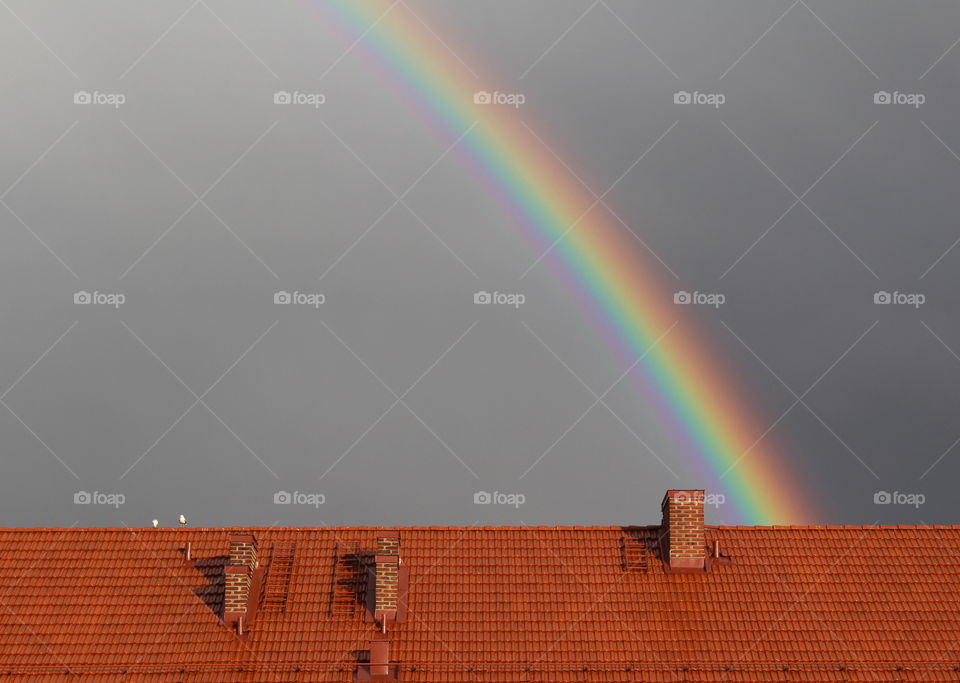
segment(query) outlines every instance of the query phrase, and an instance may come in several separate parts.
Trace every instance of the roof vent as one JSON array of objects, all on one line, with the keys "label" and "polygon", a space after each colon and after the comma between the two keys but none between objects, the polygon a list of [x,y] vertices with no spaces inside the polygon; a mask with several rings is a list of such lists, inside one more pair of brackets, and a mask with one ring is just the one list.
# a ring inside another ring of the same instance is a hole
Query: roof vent
[{"label": "roof vent", "polygon": [[384,633],[377,633],[372,636],[369,642],[369,659],[367,664],[358,666],[356,680],[361,681],[376,681],[397,680],[397,667],[390,664],[390,646],[391,636]]},{"label": "roof vent", "polygon": [[390,636],[385,634],[378,634],[371,639],[370,646],[370,669],[371,677],[385,677],[389,675]]}]

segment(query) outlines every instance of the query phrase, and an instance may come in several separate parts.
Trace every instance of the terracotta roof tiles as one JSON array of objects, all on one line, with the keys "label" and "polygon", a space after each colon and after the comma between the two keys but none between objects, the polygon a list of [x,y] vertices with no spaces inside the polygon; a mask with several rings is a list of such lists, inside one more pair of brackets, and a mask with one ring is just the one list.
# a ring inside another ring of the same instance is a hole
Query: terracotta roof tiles
[{"label": "terracotta roof tiles", "polygon": [[[400,527],[401,555],[409,573],[407,621],[392,625],[391,661],[399,666],[399,680],[420,683],[606,681],[960,681],[960,527],[883,527],[707,527],[707,542],[719,541],[731,564],[715,563],[707,573],[669,574],[656,558],[659,527]],[[378,528],[210,529],[0,529],[0,679],[45,683],[118,681],[152,683],[352,681],[377,626],[364,620],[361,602],[336,615],[331,609],[337,547],[374,550]],[[223,597],[222,578],[231,533],[254,533],[270,584],[271,555],[280,544],[294,544],[292,571],[284,581],[282,607],[262,607],[246,640],[219,623]],[[653,556],[647,571],[625,571],[622,544],[626,535],[640,540]],[[193,562],[185,562],[182,548],[190,542]]]}]

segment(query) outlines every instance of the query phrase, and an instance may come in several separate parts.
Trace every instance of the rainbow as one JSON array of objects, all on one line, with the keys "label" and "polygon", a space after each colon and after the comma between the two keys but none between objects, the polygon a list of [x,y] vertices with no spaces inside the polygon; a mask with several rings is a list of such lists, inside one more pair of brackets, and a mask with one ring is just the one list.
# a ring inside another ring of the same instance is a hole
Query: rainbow
[{"label": "rainbow", "polygon": [[571,290],[629,365],[641,357],[642,388],[705,480],[723,488],[740,524],[802,523],[815,516],[782,456],[771,451],[760,427],[738,394],[737,382],[726,376],[698,341],[694,323],[681,319],[670,289],[653,276],[661,266],[649,262],[629,233],[599,210],[588,211],[595,199],[523,124],[512,107],[474,105],[474,94],[480,83],[444,46],[435,32],[401,4],[389,5],[369,0],[321,0],[317,5],[330,15],[334,27],[359,48],[382,75],[395,84],[405,101],[420,112],[450,142],[460,139],[457,149],[484,184],[535,238],[543,249],[551,247],[549,263],[568,280]]}]

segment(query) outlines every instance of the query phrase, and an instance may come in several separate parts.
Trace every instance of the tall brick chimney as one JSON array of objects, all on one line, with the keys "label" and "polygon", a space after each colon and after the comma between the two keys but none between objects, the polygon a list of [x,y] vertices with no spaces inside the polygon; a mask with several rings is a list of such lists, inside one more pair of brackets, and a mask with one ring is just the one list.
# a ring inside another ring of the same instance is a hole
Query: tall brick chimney
[{"label": "tall brick chimney", "polygon": [[667,490],[662,503],[663,516],[661,534],[664,561],[670,572],[687,572],[704,571],[706,567],[706,550],[704,528],[704,490]]},{"label": "tall brick chimney", "polygon": [[230,553],[227,565],[225,567],[224,622],[241,630],[250,611],[251,593],[254,571],[258,566],[258,549],[255,537],[250,534],[235,534],[230,537]]},{"label": "tall brick chimney", "polygon": [[377,538],[377,547],[375,557],[375,605],[374,618],[383,624],[396,620],[398,606],[399,590],[400,541],[398,531],[381,531]]}]

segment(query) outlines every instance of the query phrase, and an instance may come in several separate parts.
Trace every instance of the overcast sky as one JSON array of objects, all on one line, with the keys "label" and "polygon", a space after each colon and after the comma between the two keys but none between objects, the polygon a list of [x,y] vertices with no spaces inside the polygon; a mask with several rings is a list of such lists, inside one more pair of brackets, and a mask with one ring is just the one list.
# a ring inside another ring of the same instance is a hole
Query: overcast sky
[{"label": "overcast sky", "polygon": [[[423,117],[317,2],[5,0],[0,21],[0,525],[170,525],[181,512],[197,525],[302,524],[656,524],[665,488],[702,486],[729,496],[728,481],[707,477],[662,427],[648,397],[630,376],[596,401],[626,369],[560,276],[534,244]],[[477,87],[525,96],[515,115],[552,146],[573,173],[600,195],[644,154],[604,201],[656,254],[665,288],[723,294],[722,307],[688,306],[716,363],[740,381],[765,441],[789,462],[815,516],[797,523],[955,523],[960,462],[960,214],[960,5],[952,1],[640,2],[633,0],[531,0],[470,2],[403,0],[389,11],[416,14],[443,42],[438,51],[493,80]],[[478,290],[523,294],[521,307],[473,304]],[[707,511],[714,522],[738,522],[729,501]],[[473,503],[478,490],[508,494],[488,506]],[[280,291],[302,293],[301,304],[275,305]],[[280,90],[307,95],[301,103],[274,103]],[[74,303],[77,292],[97,293],[99,302]],[[880,492],[907,494],[876,505]]]}]

